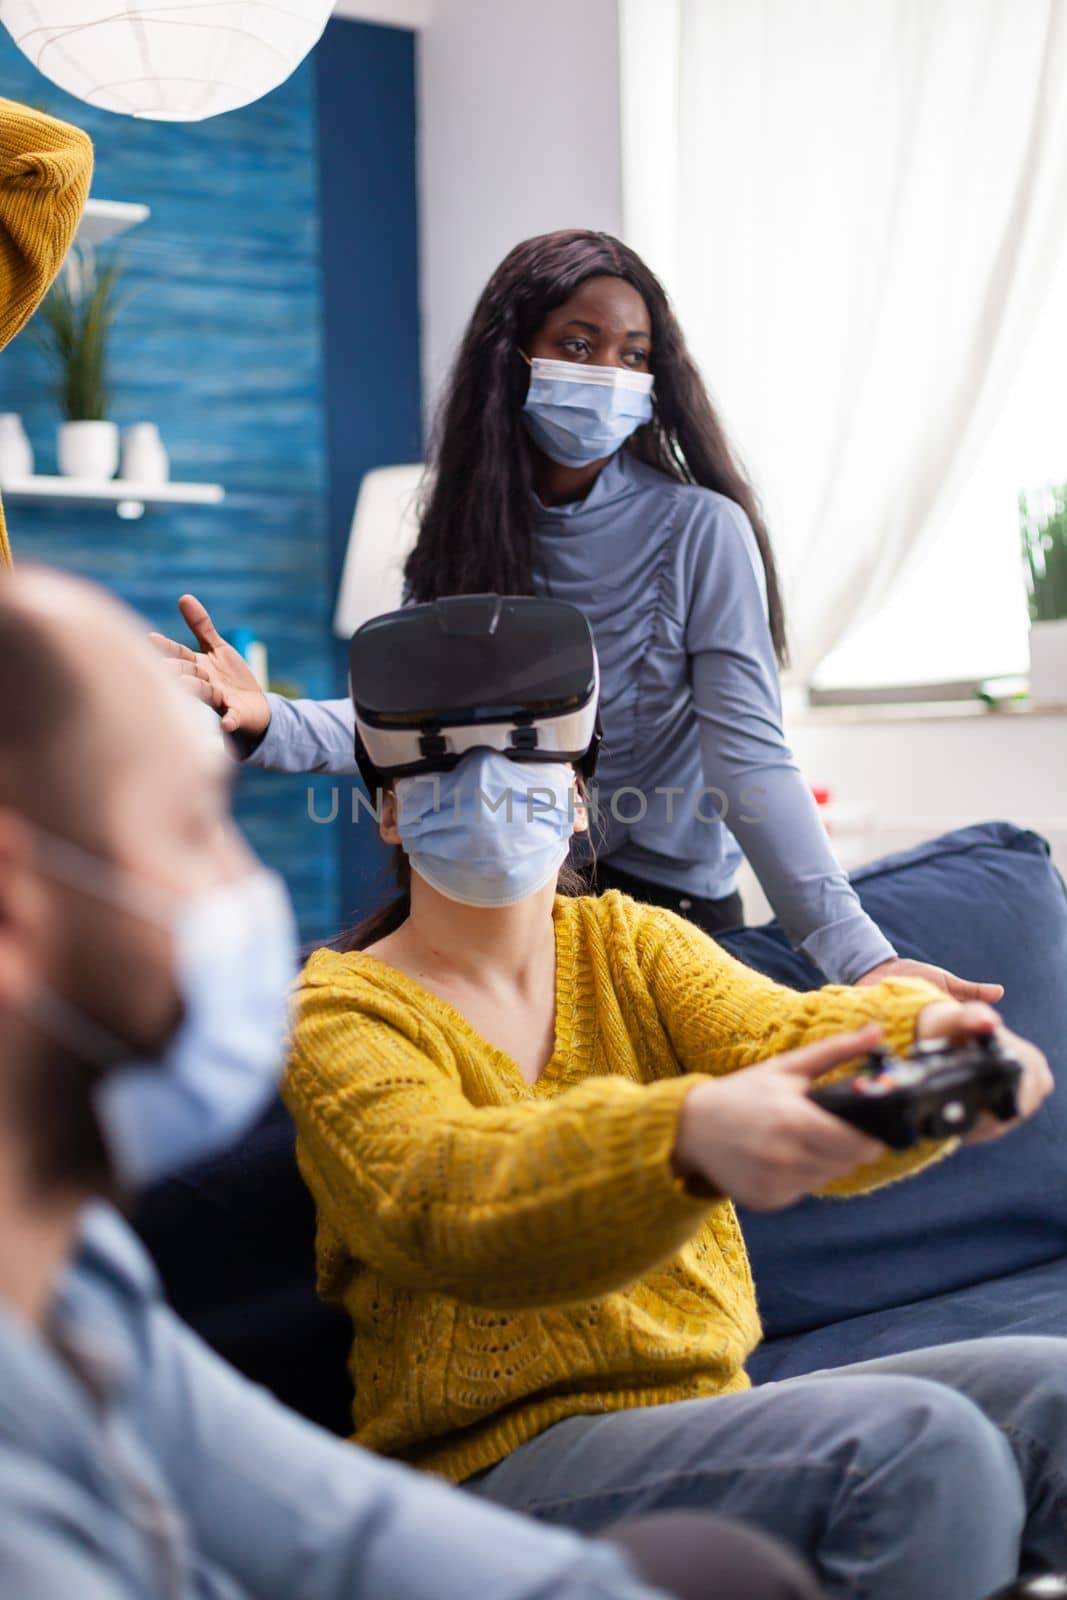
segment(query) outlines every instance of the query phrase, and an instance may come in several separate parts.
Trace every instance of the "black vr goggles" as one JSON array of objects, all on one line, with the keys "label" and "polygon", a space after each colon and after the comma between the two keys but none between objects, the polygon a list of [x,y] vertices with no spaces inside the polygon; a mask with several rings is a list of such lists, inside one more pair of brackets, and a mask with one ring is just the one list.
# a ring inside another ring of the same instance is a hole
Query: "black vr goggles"
[{"label": "black vr goggles", "polygon": [[591,630],[583,613],[568,603],[545,598],[488,594],[451,597],[383,614],[359,627],[350,645],[350,689],[356,715],[355,757],[362,777],[372,797],[387,779],[449,770],[472,750],[496,750],[518,761],[574,763],[587,780],[594,774],[601,735],[598,711],[599,671]]}]

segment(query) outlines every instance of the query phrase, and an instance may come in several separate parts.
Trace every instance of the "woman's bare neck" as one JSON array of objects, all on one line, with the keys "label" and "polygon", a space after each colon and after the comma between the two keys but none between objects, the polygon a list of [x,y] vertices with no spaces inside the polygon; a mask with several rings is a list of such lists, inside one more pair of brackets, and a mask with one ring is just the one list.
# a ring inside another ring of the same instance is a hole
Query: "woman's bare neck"
[{"label": "woman's bare neck", "polygon": [[552,884],[511,906],[496,908],[469,907],[448,899],[415,874],[413,878],[411,912],[399,928],[367,948],[366,953],[421,981],[434,978],[476,985],[511,982],[522,983],[532,966],[541,966],[546,949],[554,946],[553,907],[556,893]]}]

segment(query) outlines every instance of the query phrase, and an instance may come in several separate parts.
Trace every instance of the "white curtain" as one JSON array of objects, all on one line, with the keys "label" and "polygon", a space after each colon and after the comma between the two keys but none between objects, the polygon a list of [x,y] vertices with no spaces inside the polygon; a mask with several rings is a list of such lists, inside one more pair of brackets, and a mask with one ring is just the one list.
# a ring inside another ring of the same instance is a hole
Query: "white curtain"
[{"label": "white curtain", "polygon": [[1067,261],[1067,0],[621,0],[624,195],[627,239],[663,276],[714,395],[761,490],[786,575],[797,674],[805,678],[915,567],[969,479]]}]

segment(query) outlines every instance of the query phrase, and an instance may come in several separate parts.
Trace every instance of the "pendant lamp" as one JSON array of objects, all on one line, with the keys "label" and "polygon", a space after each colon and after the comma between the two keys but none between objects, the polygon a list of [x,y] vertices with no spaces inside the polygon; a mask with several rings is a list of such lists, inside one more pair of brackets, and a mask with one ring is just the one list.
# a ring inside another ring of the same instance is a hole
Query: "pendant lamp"
[{"label": "pendant lamp", "polygon": [[332,8],[333,0],[147,0],[0,0],[0,19],[24,55],[53,83],[88,103],[116,113],[163,121],[199,121],[253,102],[285,81],[319,40]]}]

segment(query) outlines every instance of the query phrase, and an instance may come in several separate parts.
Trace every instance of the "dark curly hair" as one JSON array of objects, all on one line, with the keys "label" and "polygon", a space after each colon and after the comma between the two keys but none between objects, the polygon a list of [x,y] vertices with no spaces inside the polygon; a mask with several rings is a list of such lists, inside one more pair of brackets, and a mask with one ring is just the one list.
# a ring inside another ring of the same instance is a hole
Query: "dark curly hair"
[{"label": "dark curly hair", "polygon": [[771,634],[780,663],[788,656],[783,604],[771,543],[754,490],[734,452],[693,360],[662,284],[634,252],[611,235],[587,230],[566,230],[529,239],[514,248],[491,277],[471,318],[444,394],[431,454],[432,472],[421,512],[419,537],[404,569],[408,597],[420,602],[451,594],[482,592],[532,593],[531,508],[533,457],[521,416],[530,372],[520,353],[541,327],[548,312],[564,303],[587,278],[606,275],[624,279],[642,296],[651,318],[655,417],[636,431],[626,447],[638,458],[673,479],[718,491],[742,506],[754,529],[766,577]]}]

